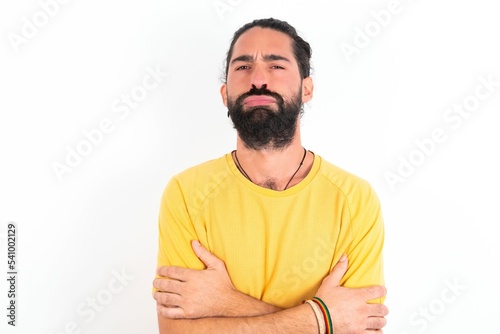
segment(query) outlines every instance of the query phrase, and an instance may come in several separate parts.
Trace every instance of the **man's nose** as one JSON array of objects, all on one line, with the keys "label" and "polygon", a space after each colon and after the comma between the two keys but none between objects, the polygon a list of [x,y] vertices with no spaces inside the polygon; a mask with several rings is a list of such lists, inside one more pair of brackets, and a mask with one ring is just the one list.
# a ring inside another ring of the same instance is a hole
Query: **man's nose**
[{"label": "man's nose", "polygon": [[258,88],[262,87],[264,85],[268,85],[268,79],[267,72],[262,68],[258,67],[256,68],[255,68],[252,74],[251,84]]}]

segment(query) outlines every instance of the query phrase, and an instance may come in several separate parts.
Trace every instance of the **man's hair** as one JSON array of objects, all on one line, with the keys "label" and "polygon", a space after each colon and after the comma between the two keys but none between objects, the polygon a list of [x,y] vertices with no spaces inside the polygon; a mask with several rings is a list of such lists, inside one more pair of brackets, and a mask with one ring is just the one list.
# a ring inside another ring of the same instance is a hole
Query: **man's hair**
[{"label": "man's hair", "polygon": [[287,34],[292,40],[292,46],[295,57],[298,64],[300,73],[302,78],[310,77],[310,62],[312,51],[309,43],[299,36],[295,28],[286,22],[272,18],[266,19],[258,19],[246,24],[235,32],[229,49],[226,56],[225,65],[224,82],[226,82],[230,62],[235,44],[241,35],[253,27],[258,27],[271,29]]}]

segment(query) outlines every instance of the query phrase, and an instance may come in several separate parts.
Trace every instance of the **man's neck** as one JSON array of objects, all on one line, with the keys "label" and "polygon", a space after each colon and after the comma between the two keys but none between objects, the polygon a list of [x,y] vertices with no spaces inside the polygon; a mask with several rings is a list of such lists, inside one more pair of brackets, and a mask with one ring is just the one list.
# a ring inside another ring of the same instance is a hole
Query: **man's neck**
[{"label": "man's neck", "polygon": [[282,190],[287,189],[295,185],[305,178],[310,170],[314,159],[313,153],[304,150],[300,141],[300,136],[296,136],[290,145],[282,149],[269,148],[256,150],[246,147],[238,136],[237,149],[233,157],[235,163],[243,174],[254,183],[263,187],[275,190]]}]

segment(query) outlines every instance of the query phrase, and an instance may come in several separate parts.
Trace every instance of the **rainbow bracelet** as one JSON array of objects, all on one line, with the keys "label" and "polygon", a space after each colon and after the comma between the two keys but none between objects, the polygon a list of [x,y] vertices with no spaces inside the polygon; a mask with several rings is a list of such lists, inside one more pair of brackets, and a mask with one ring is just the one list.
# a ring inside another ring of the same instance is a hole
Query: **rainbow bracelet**
[{"label": "rainbow bracelet", "polygon": [[326,333],[329,334],[333,334],[333,328],[330,314],[328,308],[327,308],[325,303],[318,297],[313,297],[312,299],[319,307],[320,308],[324,318],[326,327]]},{"label": "rainbow bracelet", "polygon": [[308,299],[310,300],[306,300],[302,303],[306,303],[310,305],[313,310],[316,317],[317,322],[318,326],[318,333],[321,334],[326,334],[326,326],[325,322],[324,317],[320,308],[317,303],[312,300]]}]

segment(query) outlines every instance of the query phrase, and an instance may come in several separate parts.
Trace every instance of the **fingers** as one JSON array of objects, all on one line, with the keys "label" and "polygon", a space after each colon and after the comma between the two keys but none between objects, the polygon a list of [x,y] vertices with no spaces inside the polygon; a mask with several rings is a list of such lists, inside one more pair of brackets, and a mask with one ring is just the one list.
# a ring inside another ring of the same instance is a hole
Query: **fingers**
[{"label": "fingers", "polygon": [[387,293],[386,287],[382,286],[370,286],[362,289],[365,297],[364,297],[366,301],[385,297]]},{"label": "fingers", "polygon": [[159,267],[157,270],[157,275],[160,276],[181,281],[185,281],[185,276],[189,273],[189,269],[180,267],[170,266],[162,266],[164,267]]},{"label": "fingers", "polygon": [[330,274],[330,278],[332,283],[335,286],[339,286],[342,278],[345,274],[347,270],[348,266],[348,263],[347,256],[344,254],[337,263]]},{"label": "fingers", "polygon": [[174,280],[166,278],[155,278],[153,282],[153,287],[162,292],[180,293],[182,288],[182,282],[177,280]]},{"label": "fingers", "polygon": [[389,315],[388,314],[388,309],[386,305],[380,304],[369,304],[365,307],[367,308],[368,316],[366,324],[366,330],[370,333],[375,332],[380,333],[387,323],[385,316]]},{"label": "fingers", "polygon": [[383,317],[369,317],[367,323],[367,329],[372,330],[380,330],[387,325],[387,320]]},{"label": "fingers", "polygon": [[167,307],[163,305],[159,304],[157,304],[157,312],[159,316],[166,318],[174,319],[178,319],[185,318],[184,310],[182,308],[178,307]]},{"label": "fingers", "polygon": [[159,292],[154,292],[153,297],[157,303],[157,308],[158,306],[169,307],[178,307],[180,304],[182,297],[176,294],[171,293]]},{"label": "fingers", "polygon": [[387,306],[383,304],[367,304],[368,316],[369,317],[383,317],[387,316],[389,312]]},{"label": "fingers", "polygon": [[219,259],[205,248],[206,247],[202,246],[198,240],[193,240],[192,243],[192,247],[195,253],[200,260],[205,264],[207,268],[212,268],[216,267],[221,264],[221,260]]}]

